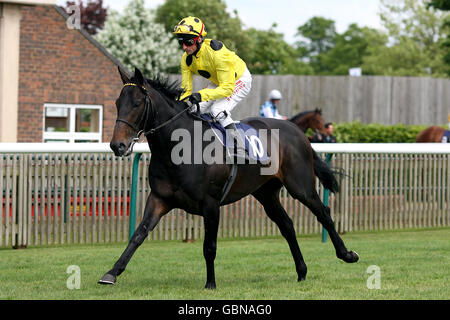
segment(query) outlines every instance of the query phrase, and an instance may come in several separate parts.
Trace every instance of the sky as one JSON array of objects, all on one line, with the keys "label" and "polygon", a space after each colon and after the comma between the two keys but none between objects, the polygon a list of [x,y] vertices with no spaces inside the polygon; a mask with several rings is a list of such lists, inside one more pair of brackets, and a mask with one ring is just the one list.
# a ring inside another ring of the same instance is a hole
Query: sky
[{"label": "sky", "polygon": [[[266,0],[224,0],[227,6],[227,10],[231,13],[236,9],[239,17],[246,29],[251,27],[262,30],[268,30],[274,23],[278,24],[274,31],[284,34],[284,40],[291,44],[301,39],[295,36],[297,32],[298,27],[304,24],[311,18],[315,16],[323,17],[335,21],[336,29],[338,33],[344,32],[351,23],[356,23],[361,27],[366,26],[378,29],[382,29],[381,23],[378,13],[380,0]],[[120,11],[125,7],[128,2],[127,0],[103,0],[104,6]],[[146,6],[154,9],[166,1],[163,0],[145,0]],[[64,5],[66,1],[58,0],[57,4]]]}]

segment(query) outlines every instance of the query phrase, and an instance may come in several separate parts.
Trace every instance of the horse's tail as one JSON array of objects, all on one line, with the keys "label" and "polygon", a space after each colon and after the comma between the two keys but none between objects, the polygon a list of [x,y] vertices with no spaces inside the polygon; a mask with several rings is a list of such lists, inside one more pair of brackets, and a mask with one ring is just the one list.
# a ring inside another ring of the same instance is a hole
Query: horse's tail
[{"label": "horse's tail", "polygon": [[339,192],[339,184],[337,180],[335,175],[341,176],[345,173],[343,169],[331,169],[327,163],[319,157],[317,153],[312,149],[313,155],[313,162],[314,172],[317,177],[324,187],[334,193]]}]

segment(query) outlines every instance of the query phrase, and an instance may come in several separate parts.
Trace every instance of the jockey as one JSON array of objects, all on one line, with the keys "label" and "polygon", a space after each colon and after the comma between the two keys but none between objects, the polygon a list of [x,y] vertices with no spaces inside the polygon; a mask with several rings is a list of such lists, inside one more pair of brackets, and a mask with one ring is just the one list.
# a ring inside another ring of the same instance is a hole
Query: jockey
[{"label": "jockey", "polygon": [[260,116],[262,117],[280,119],[286,120],[288,118],[285,116],[283,116],[279,114],[276,106],[277,104],[282,98],[281,92],[275,89],[270,92],[269,96],[269,100],[264,103],[260,108]]},{"label": "jockey", "polygon": [[[229,133],[235,142],[236,152],[233,147],[227,148],[227,156],[245,158],[245,144],[235,125],[235,123],[231,117],[231,112],[235,106],[249,94],[251,87],[252,77],[244,61],[220,41],[204,38],[207,33],[203,22],[198,18],[190,16],[181,20],[174,28],[173,34],[175,34],[184,53],[181,59],[182,88],[185,90],[180,100],[187,98],[192,104],[199,104],[201,113],[210,113],[226,130],[228,136]],[[193,93],[193,73],[212,81],[206,88]]]}]

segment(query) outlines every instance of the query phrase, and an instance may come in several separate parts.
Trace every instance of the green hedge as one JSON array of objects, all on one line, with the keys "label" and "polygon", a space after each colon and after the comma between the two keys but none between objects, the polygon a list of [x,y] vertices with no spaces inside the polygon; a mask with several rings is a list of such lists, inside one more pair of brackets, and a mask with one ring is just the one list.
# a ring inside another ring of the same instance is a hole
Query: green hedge
[{"label": "green hedge", "polygon": [[[337,138],[337,142],[348,143],[411,143],[415,142],[418,133],[428,127],[427,125],[409,125],[399,124],[393,125],[371,124],[363,124],[357,121],[356,122],[344,123],[334,123],[334,134]],[[308,129],[307,136],[312,136],[313,132]]]}]

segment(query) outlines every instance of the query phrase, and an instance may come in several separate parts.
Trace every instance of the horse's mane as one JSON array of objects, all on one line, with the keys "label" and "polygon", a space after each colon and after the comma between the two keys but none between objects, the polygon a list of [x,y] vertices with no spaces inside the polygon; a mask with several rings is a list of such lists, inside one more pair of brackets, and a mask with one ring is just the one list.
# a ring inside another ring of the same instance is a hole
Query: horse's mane
[{"label": "horse's mane", "polygon": [[[169,80],[167,77],[157,76],[153,79],[149,78],[144,79],[149,83],[151,87],[161,93],[165,96],[171,100],[176,101],[182,95],[184,91],[180,86],[180,82],[178,81],[169,82]],[[136,79],[134,77],[130,80],[133,82],[136,82]]]},{"label": "horse's mane", "polygon": [[290,119],[290,121],[294,121],[306,115],[306,114],[313,113],[319,113],[320,115],[322,114],[322,110],[317,108],[314,110],[310,110],[301,112],[298,114],[294,116]]}]

